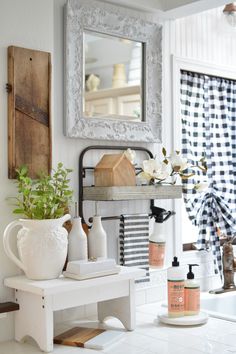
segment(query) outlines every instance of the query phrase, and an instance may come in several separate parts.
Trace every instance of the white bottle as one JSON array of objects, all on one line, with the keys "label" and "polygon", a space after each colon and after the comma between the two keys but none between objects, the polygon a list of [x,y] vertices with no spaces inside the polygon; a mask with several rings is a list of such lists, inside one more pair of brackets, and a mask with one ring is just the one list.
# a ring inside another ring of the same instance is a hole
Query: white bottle
[{"label": "white bottle", "polygon": [[164,223],[155,222],[153,227],[153,231],[151,235],[150,236],[149,240],[153,242],[161,243],[165,243],[166,242],[166,238],[165,229]]},{"label": "white bottle", "polygon": [[166,236],[163,231],[163,223],[159,223],[155,222],[153,232],[150,236],[149,241],[149,264],[153,267],[161,268],[164,264],[165,252],[166,245],[165,240],[166,242]]},{"label": "white bottle", "polygon": [[78,205],[79,204],[75,203],[75,216],[72,223],[72,228],[69,234],[68,241],[68,261],[83,260],[87,260],[88,258],[88,251],[87,236],[83,229],[81,221],[81,219],[78,215]]},{"label": "white bottle", "polygon": [[101,216],[94,216],[93,218],[93,222],[92,227],[89,231],[88,237],[89,253],[89,258],[95,258],[102,257],[107,258],[107,236],[101,222]]},{"label": "white bottle", "polygon": [[174,256],[174,259],[172,263],[172,267],[168,268],[167,272],[168,290],[168,316],[171,317],[179,317],[184,316],[184,282],[185,276],[184,271],[179,265],[178,258]]},{"label": "white bottle", "polygon": [[188,316],[196,315],[199,313],[200,309],[200,285],[198,281],[194,279],[194,274],[192,271],[192,267],[194,266],[198,266],[198,264],[189,264],[189,271],[187,275],[187,279],[185,282],[184,292],[185,298],[185,315]]}]

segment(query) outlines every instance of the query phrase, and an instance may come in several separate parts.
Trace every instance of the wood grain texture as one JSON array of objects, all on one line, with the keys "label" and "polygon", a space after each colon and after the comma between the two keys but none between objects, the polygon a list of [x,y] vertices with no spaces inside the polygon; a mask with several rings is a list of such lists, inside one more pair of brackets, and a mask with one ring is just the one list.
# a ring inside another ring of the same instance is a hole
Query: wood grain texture
[{"label": "wood grain texture", "polygon": [[84,347],[84,344],[89,340],[106,331],[103,329],[90,328],[82,327],[75,327],[59,335],[54,338],[54,343],[57,344],[80,347]]},{"label": "wood grain texture", "polygon": [[5,303],[0,303],[0,313],[12,312],[13,311],[19,310],[19,304],[12,302],[3,302]]},{"label": "wood grain texture", "polygon": [[51,65],[51,57],[50,53],[28,49],[12,46],[8,47],[8,83],[11,89],[8,95],[8,160],[9,170],[8,174],[9,178],[15,178],[16,174],[14,170],[24,164],[28,166],[29,170],[29,174],[32,178],[36,178],[40,172],[50,173],[51,167]]},{"label": "wood grain texture", "polygon": [[158,186],[137,186],[131,187],[133,186],[127,187],[83,187],[83,199],[86,200],[100,201],[119,200],[139,200],[162,199],[173,199],[182,197],[182,185],[160,185]]},{"label": "wood grain texture", "polygon": [[95,186],[107,186],[105,187],[114,186],[136,186],[136,176],[134,167],[127,157],[123,154],[105,154],[96,166],[94,172]]}]

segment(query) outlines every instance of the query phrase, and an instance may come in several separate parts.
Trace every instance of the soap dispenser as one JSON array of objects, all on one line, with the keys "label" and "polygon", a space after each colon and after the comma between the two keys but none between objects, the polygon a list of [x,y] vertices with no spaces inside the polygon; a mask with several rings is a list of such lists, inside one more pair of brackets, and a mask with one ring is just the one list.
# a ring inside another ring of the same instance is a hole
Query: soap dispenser
[{"label": "soap dispenser", "polygon": [[200,309],[200,286],[199,282],[194,279],[194,274],[192,271],[192,267],[196,266],[200,266],[197,264],[189,264],[189,271],[187,274],[187,279],[185,282],[184,288],[185,306],[184,305],[185,315],[188,316],[196,315],[199,313]]},{"label": "soap dispenser", "polygon": [[179,317],[184,316],[184,278],[185,278],[183,269],[180,265],[177,257],[174,257],[172,264],[172,267],[168,268],[167,272],[168,290],[168,317]]}]

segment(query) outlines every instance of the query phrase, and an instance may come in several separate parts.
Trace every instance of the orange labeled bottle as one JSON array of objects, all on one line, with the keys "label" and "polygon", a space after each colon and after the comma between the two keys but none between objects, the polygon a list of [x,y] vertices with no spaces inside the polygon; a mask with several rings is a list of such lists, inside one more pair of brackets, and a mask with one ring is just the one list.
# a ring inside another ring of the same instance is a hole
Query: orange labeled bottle
[{"label": "orange labeled bottle", "polygon": [[199,313],[200,309],[200,287],[199,282],[194,279],[194,274],[192,271],[192,267],[194,266],[198,266],[198,264],[189,264],[189,271],[187,275],[187,279],[185,282],[184,290],[185,302],[185,316],[189,316],[196,315]]},{"label": "orange labeled bottle", "polygon": [[167,272],[168,290],[168,316],[171,317],[180,317],[184,316],[184,271],[179,265],[178,258],[174,256],[174,259],[172,263],[172,267],[168,268]]}]

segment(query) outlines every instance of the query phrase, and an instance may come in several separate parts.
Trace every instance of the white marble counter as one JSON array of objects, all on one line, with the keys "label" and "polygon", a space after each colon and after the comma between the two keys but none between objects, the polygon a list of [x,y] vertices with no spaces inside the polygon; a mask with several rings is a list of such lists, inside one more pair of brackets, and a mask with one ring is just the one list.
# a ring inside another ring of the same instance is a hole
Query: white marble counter
[{"label": "white marble counter", "polygon": [[[204,325],[195,327],[173,327],[160,324],[155,321],[160,308],[160,303],[155,303],[137,307],[137,327],[135,331],[131,332],[126,332],[120,341],[112,346],[102,351],[96,351],[82,348],[78,348],[55,345],[53,353],[58,354],[90,354],[94,353],[121,354],[197,354],[205,353],[224,354],[236,353],[236,323],[226,321],[214,318],[209,318],[208,323]],[[10,353],[19,354],[37,354],[42,353],[35,344],[20,344],[13,341],[11,342],[0,343],[0,354],[6,354]],[[107,325],[124,330],[118,320],[112,319],[107,321]],[[86,322],[78,321],[70,323],[70,327],[79,324],[94,326],[95,321],[91,319]],[[58,333],[68,329],[69,323],[60,325],[56,332]]]}]

